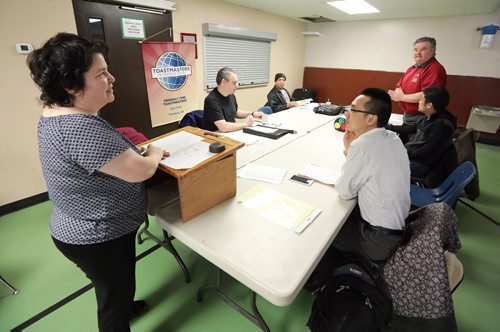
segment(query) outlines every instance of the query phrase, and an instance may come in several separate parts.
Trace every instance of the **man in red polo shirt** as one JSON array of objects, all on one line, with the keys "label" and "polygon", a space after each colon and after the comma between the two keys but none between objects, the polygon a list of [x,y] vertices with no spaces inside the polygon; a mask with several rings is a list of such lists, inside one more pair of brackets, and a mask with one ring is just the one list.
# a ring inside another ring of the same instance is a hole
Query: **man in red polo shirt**
[{"label": "man in red polo shirt", "polygon": [[396,89],[387,91],[392,100],[398,102],[400,107],[404,110],[403,123],[412,124],[416,124],[425,119],[425,115],[418,111],[418,102],[423,96],[422,92],[425,88],[436,86],[444,88],[446,85],[447,76],[445,68],[441,65],[435,57],[436,53],[436,40],[431,37],[420,37],[414,43],[414,49],[413,53],[415,64],[407,69],[405,73],[396,85]]}]

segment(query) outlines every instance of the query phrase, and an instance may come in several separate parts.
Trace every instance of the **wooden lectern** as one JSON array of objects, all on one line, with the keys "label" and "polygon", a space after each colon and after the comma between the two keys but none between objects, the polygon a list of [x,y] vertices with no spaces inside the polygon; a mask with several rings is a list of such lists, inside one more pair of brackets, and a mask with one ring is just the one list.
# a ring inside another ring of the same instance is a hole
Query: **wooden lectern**
[{"label": "wooden lectern", "polygon": [[197,128],[187,126],[150,140],[141,144],[141,147],[164,137],[183,131],[203,137],[206,143],[221,142],[225,144],[225,151],[216,154],[208,159],[189,169],[174,169],[160,164],[159,168],[177,179],[182,219],[184,223],[201,214],[207,210],[224,201],[236,195],[236,150],[240,149],[245,144],[212,132]]}]

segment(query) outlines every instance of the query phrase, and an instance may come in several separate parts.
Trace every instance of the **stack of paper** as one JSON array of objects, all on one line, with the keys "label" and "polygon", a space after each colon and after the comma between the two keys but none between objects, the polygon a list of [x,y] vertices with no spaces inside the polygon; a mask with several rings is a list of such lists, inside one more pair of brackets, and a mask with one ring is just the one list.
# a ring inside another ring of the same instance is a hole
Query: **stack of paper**
[{"label": "stack of paper", "polygon": [[335,185],[339,175],[336,171],[318,166],[313,164],[308,164],[305,168],[298,172],[298,174],[318,181],[327,184]]},{"label": "stack of paper", "polygon": [[214,153],[209,153],[209,143],[205,142],[201,142],[204,138],[187,132],[181,131],[180,132],[164,137],[151,143],[154,146],[159,147],[168,152],[170,152],[170,156],[162,160],[160,164],[176,169],[188,169],[198,164],[214,155]]},{"label": "stack of paper", "polygon": [[243,142],[246,146],[256,144],[260,144],[268,138],[266,138],[257,136],[245,133],[244,134],[242,130],[238,130],[238,131],[228,133],[224,133],[224,136],[228,137],[234,140],[241,142]]},{"label": "stack of paper", "polygon": [[285,175],[287,171],[286,169],[273,167],[265,166],[254,164],[247,164],[242,168],[238,171],[237,176],[242,178],[246,178],[254,180],[266,182],[274,184],[281,184]]},{"label": "stack of paper", "polygon": [[260,184],[238,197],[238,201],[246,207],[250,209],[267,219],[277,223],[295,232],[300,233],[320,214],[321,210],[270,189]]},{"label": "stack of paper", "polygon": [[296,102],[298,106],[302,106],[308,104],[312,102],[312,99],[311,98],[307,98],[309,99],[297,100]]}]

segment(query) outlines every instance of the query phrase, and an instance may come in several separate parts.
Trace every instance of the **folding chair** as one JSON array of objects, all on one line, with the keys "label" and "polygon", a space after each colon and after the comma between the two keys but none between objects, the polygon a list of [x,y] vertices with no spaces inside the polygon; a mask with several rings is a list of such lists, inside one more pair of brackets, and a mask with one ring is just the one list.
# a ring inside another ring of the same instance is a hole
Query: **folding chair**
[{"label": "folding chair", "polygon": [[257,110],[267,115],[273,114],[272,108],[269,106],[265,106],[261,107]]},{"label": "folding chair", "polygon": [[19,290],[18,290],[13,286],[5,279],[0,274],[0,281],[8,288],[12,291],[14,295],[19,293]]},{"label": "folding chair", "polygon": [[[174,238],[170,236],[163,230],[164,240],[162,241],[155,236],[148,230],[149,224],[149,216],[147,215],[155,216],[157,210],[163,206],[167,205],[178,199],[177,183],[173,183],[168,175],[158,172],[152,178],[146,181],[146,188],[148,196],[148,210],[145,218],[143,227],[138,231],[137,236],[138,245],[144,243],[143,235],[146,237],[151,239],[159,245],[171,253],[177,261],[185,276],[185,282],[189,283],[191,280],[190,274],[182,259],[171,242]],[[124,127],[116,129],[132,141],[132,143],[137,145],[147,140],[147,137],[142,134],[131,127]],[[202,113],[201,114],[201,121],[203,118]],[[196,112],[203,112],[204,111],[193,111]]]},{"label": "folding chair", "polygon": [[463,277],[463,267],[454,254],[460,249],[461,245],[458,235],[458,219],[448,203],[442,203],[430,204],[411,212],[406,221],[405,233],[405,239],[395,252],[383,267],[383,276],[393,303],[393,316],[391,331],[457,331],[453,306],[452,293],[459,284]]},{"label": "folding chair", "polygon": [[445,180],[442,184],[435,188],[423,188],[412,184],[410,188],[411,202],[412,206],[416,207],[420,207],[434,203],[445,202],[451,207],[454,207],[458,197],[464,188],[476,175],[476,169],[472,162],[466,161],[457,167]]},{"label": "folding chair", "polygon": [[456,290],[461,283],[464,277],[464,269],[462,264],[455,254],[445,250],[444,254],[445,258],[449,284],[451,292],[452,294]]},{"label": "folding chair", "polygon": [[137,235],[137,240],[140,245],[144,242],[143,235],[148,238],[154,241],[159,245],[171,253],[176,259],[184,274],[186,284],[191,281],[190,273],[182,259],[171,242],[175,238],[171,236],[163,229],[164,240],[163,241],[158,238],[148,230],[149,224],[149,219],[148,215],[155,216],[158,209],[174,202],[179,199],[179,196],[176,182],[172,181],[165,181],[147,188],[148,198],[148,212],[145,218],[144,226],[139,231]]},{"label": "folding chair", "polygon": [[203,110],[195,110],[185,114],[179,123],[178,128],[182,128],[188,126],[196,127],[198,128],[205,129],[203,117]]}]

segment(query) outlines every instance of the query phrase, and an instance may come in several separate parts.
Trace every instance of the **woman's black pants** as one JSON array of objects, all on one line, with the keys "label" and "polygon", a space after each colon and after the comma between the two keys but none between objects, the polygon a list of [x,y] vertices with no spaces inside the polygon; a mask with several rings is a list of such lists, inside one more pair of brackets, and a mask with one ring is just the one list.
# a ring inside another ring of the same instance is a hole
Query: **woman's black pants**
[{"label": "woman's black pants", "polygon": [[64,255],[81,269],[91,281],[95,289],[98,311],[98,323],[99,331],[130,331],[129,321],[135,293],[135,241],[137,230],[119,238],[102,243],[87,245],[76,245],[64,243],[53,238],[55,245]]}]

